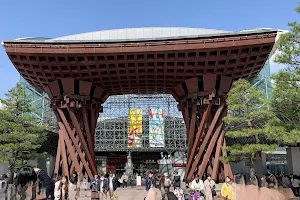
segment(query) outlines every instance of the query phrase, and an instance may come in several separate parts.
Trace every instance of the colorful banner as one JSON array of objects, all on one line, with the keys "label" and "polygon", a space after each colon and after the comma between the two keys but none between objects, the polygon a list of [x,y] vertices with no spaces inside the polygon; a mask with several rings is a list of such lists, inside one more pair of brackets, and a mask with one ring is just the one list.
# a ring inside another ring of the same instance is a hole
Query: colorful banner
[{"label": "colorful banner", "polygon": [[164,133],[164,110],[159,108],[160,109],[151,109],[150,107],[149,111],[148,116],[149,114],[149,141],[150,147],[163,147],[165,146]]},{"label": "colorful banner", "polygon": [[129,110],[128,115],[128,148],[131,148],[142,147],[142,110],[140,109],[136,109],[132,110]]}]

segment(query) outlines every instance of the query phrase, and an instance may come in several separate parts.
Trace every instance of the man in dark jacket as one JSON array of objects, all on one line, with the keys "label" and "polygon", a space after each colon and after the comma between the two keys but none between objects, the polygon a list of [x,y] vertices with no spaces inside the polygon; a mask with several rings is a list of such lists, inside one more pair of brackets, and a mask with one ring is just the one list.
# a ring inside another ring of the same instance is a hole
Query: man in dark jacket
[{"label": "man in dark jacket", "polygon": [[[102,182],[102,191],[101,198],[99,199],[107,200],[107,194],[109,190],[109,179],[108,181],[109,176],[110,175],[106,174],[103,179],[103,176],[100,178]],[[100,191],[101,193],[101,190]]]},{"label": "man in dark jacket", "polygon": [[181,178],[179,174],[178,176],[178,171],[175,171],[174,173],[174,177],[173,182],[174,190],[176,188],[180,188],[181,184]]},{"label": "man in dark jacket", "polygon": [[146,188],[146,191],[150,191],[148,190],[153,186],[155,186],[155,180],[153,176],[153,173],[151,172],[149,172],[148,177],[146,180],[145,184]]}]

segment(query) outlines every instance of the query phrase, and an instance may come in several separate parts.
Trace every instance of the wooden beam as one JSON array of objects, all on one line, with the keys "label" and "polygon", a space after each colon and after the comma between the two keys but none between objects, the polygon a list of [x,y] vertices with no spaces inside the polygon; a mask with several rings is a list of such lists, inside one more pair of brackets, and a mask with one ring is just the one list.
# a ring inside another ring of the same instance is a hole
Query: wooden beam
[{"label": "wooden beam", "polygon": [[76,131],[79,138],[81,144],[86,155],[88,163],[89,163],[91,169],[93,174],[97,174],[97,170],[95,164],[95,162],[92,157],[90,153],[85,140],[83,134],[81,130],[75,114],[73,110],[74,109],[68,109],[73,125]]},{"label": "wooden beam", "polygon": [[219,160],[220,155],[223,141],[224,139],[225,132],[223,129],[217,143],[215,154],[213,162],[213,170],[211,175],[212,177],[212,179],[216,179],[217,177],[219,166],[220,161]]},{"label": "wooden beam", "polygon": [[80,148],[78,144],[78,140],[77,140],[74,135],[76,134],[71,130],[69,123],[68,123],[64,114],[62,110],[58,108],[57,111],[57,112],[61,119],[63,123],[66,128],[67,132],[68,132],[71,139],[74,145],[77,152],[78,152],[81,162],[83,162],[83,164],[90,178],[94,178],[92,177],[96,174],[92,172],[87,162],[86,161],[85,157],[82,153],[82,149]]},{"label": "wooden beam", "polygon": [[[224,164],[223,162],[224,168],[224,175],[225,177],[228,176],[232,178],[233,178],[233,176],[230,165],[229,166],[229,162],[225,162]],[[227,157],[226,145],[226,141],[224,139],[224,142],[222,150],[223,157]]]},{"label": "wooden beam", "polygon": [[56,159],[55,164],[54,173],[58,175],[59,170],[60,166],[61,149],[60,140],[61,136],[59,134],[59,137],[57,149]]},{"label": "wooden beam", "polygon": [[198,129],[194,143],[189,144],[187,145],[192,146],[192,149],[190,153],[189,157],[187,161],[186,170],[186,176],[190,170],[191,165],[195,157],[196,151],[200,144],[200,140],[204,131],[206,122],[209,115],[210,115],[211,111],[211,109],[212,105],[210,103],[206,108],[206,109],[201,120],[200,125]]},{"label": "wooden beam", "polygon": [[64,134],[63,133],[65,144],[66,142],[67,149],[70,155],[72,162],[72,164],[74,164],[76,171],[80,172],[79,171],[80,169],[79,165],[75,152],[74,148],[71,143],[70,141],[70,137],[69,139],[68,134],[65,128],[61,122],[58,123],[61,125],[59,125],[61,129]]},{"label": "wooden beam", "polygon": [[197,114],[196,116],[197,106],[195,102],[192,106],[191,116],[190,127],[188,137],[189,138],[188,141],[188,154],[189,156],[192,149],[192,144],[194,143],[195,131],[196,120]]},{"label": "wooden beam", "polygon": [[[68,176],[69,178],[69,171],[68,166],[66,152],[67,154],[65,147],[65,143],[63,138],[61,138],[60,143],[61,147],[62,159],[62,168],[63,174],[64,176]],[[62,130],[59,130],[59,134],[63,134]]]},{"label": "wooden beam", "polygon": [[83,119],[84,126],[87,137],[87,139],[89,151],[92,157],[93,160],[94,158],[94,153],[93,144],[92,144],[93,142],[91,133],[90,128],[88,117],[88,115],[85,107],[82,107],[82,111]]},{"label": "wooden beam", "polygon": [[214,133],[214,134],[211,140],[210,141],[210,142],[205,153],[201,162],[201,164],[199,168],[198,169],[198,174],[201,178],[203,176],[205,169],[207,166],[208,161],[211,156],[211,154],[216,144],[216,142],[218,138],[220,135],[221,130],[223,127],[223,123],[221,123],[217,129]]},{"label": "wooden beam", "polygon": [[218,122],[224,108],[225,104],[223,103],[218,109],[214,117],[207,133],[201,145],[200,144],[200,148],[198,152],[198,153],[195,158],[191,168],[188,172],[188,174],[187,179],[190,180],[192,178],[194,171],[195,170],[206,147],[206,146],[208,143],[217,123]]}]

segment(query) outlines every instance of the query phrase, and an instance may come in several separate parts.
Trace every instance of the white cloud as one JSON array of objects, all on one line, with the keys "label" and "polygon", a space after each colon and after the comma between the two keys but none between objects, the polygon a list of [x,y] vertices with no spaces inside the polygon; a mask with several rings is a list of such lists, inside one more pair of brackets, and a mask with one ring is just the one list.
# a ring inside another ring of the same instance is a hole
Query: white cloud
[{"label": "white cloud", "polygon": [[[272,54],[272,55],[269,60],[270,62],[270,69],[271,73],[276,73],[282,69],[283,69],[287,66],[286,65],[275,63],[274,60],[276,56],[276,55],[280,52],[276,50],[270,54]],[[277,42],[281,34],[288,32],[287,30],[278,30],[278,33],[276,37],[275,42]]]}]

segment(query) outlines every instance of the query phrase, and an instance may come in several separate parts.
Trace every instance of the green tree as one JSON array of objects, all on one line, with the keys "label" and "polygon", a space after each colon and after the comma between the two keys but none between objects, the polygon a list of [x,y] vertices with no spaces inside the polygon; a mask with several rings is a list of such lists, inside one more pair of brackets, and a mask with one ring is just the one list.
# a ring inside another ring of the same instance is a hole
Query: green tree
[{"label": "green tree", "polygon": [[[290,28],[290,31],[281,35],[277,44],[277,48],[279,51],[275,59],[275,62],[289,65],[289,67],[295,68],[299,68],[300,64],[300,25],[298,22],[294,21],[289,23],[288,24]],[[295,9],[295,10],[299,15],[300,13],[300,1],[298,5]]]},{"label": "green tree", "polygon": [[233,87],[228,94],[227,102],[229,111],[229,115],[223,119],[229,129],[226,133],[226,137],[234,141],[244,141],[242,142],[233,142],[233,145],[228,145],[227,149],[229,153],[227,160],[232,161],[239,161],[241,160],[250,161],[250,174],[252,184],[258,184],[255,175],[255,161],[258,157],[259,153],[263,151],[274,151],[278,145],[277,141],[272,136],[269,132],[265,130],[266,124],[269,121],[273,121],[277,119],[274,113],[269,110],[268,109],[263,98],[263,94],[255,87],[245,80],[239,80],[233,83]]},{"label": "green tree", "polygon": [[17,84],[14,88],[10,89],[6,95],[6,99],[0,99],[4,106],[0,111],[0,160],[1,163],[7,163],[9,166],[9,182],[11,183],[13,179],[13,174],[16,168],[22,166],[20,165],[26,164],[28,160],[37,158],[45,154],[38,151],[42,143],[46,138],[46,134],[45,127],[36,124],[35,118],[27,114],[32,110],[30,102],[26,96],[26,94],[24,90],[20,84]]},{"label": "green tree", "polygon": [[[267,128],[276,135],[280,136],[284,135],[283,141],[287,144],[295,145],[296,143],[300,141],[300,67],[300,24],[296,22],[292,22],[288,24],[291,28],[289,32],[281,35],[279,40],[278,47],[279,52],[276,56],[275,62],[281,63],[286,65],[287,67],[278,73],[273,75],[272,78],[274,82],[273,89],[272,89],[270,102],[271,108],[278,117],[280,119],[269,121]],[[296,8],[296,12],[300,14],[300,1]]]}]

